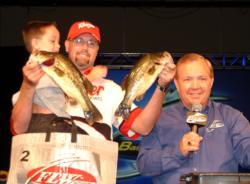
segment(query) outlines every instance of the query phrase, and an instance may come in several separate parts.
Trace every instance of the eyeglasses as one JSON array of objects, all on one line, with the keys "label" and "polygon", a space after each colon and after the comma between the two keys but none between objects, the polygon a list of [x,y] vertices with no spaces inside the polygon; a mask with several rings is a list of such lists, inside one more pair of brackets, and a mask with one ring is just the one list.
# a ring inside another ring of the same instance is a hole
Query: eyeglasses
[{"label": "eyeglasses", "polygon": [[88,40],[84,40],[83,38],[79,37],[76,38],[69,41],[73,41],[73,44],[76,46],[82,46],[86,44],[87,44],[88,47],[92,48],[96,48],[100,45],[99,44],[96,40],[92,39]]}]

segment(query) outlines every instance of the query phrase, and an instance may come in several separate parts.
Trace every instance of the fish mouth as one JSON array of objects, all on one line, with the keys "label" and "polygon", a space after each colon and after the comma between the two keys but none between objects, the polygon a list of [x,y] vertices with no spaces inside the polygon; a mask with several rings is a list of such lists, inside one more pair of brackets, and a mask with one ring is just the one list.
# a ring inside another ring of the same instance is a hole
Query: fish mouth
[{"label": "fish mouth", "polygon": [[55,60],[55,58],[52,58],[48,59],[40,63],[46,66],[50,66],[54,64]]},{"label": "fish mouth", "polygon": [[155,61],[155,63],[154,61],[155,65],[161,65],[163,64],[159,61]]},{"label": "fish mouth", "polygon": [[158,53],[157,57],[155,58],[153,58],[154,64],[157,65],[162,65],[167,64],[166,61],[166,57],[168,56],[167,53]]},{"label": "fish mouth", "polygon": [[164,65],[165,63],[165,61],[161,58],[159,58],[155,60],[154,63],[156,65],[161,66],[159,65]]}]

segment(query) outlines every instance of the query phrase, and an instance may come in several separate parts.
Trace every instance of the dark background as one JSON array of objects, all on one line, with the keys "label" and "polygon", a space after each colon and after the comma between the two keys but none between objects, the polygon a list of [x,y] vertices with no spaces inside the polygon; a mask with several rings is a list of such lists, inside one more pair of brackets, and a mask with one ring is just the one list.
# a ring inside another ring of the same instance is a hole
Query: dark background
[{"label": "dark background", "polygon": [[[9,120],[11,108],[11,95],[18,90],[21,84],[22,78],[21,69],[25,62],[28,56],[23,46],[21,32],[23,25],[29,20],[39,19],[40,20],[52,20],[57,22],[61,35],[61,52],[64,53],[64,40],[70,25],[75,21],[82,20],[89,20],[100,27],[102,37],[100,53],[111,54],[109,58],[109,64],[116,64],[119,60],[112,60],[113,54],[127,54],[151,52],[156,52],[166,50],[177,56],[187,52],[198,52],[204,54],[219,56],[215,61],[217,65],[221,65],[224,54],[232,56],[231,58],[246,56],[246,62],[249,63],[249,58],[250,48],[249,44],[250,38],[250,6],[247,0],[243,1],[210,0],[184,1],[174,0],[170,1],[150,0],[122,0],[118,1],[96,0],[48,0],[44,1],[38,0],[34,1],[22,0],[15,2],[7,0],[1,0],[0,5],[0,41],[1,57],[0,62],[1,66],[0,79],[1,90],[0,91],[0,145],[1,149],[0,154],[0,170],[8,170],[9,164],[11,134],[9,128]],[[234,79],[225,77],[225,79],[232,80],[228,83],[234,85]],[[243,68],[244,72],[250,73],[249,68]],[[244,89],[244,85],[241,88],[231,89],[240,91]],[[249,82],[250,75],[243,75]],[[130,64],[127,59],[122,65]],[[245,104],[242,111],[248,110]],[[223,69],[230,67],[230,65],[226,65]],[[242,78],[243,84],[248,84]]]},{"label": "dark background", "polygon": [[177,0],[173,1],[139,0],[130,1],[122,0],[118,1],[92,0],[57,0],[45,1],[37,0],[35,1],[21,0],[15,5],[8,5],[7,0],[1,0],[2,6],[1,7],[0,46],[22,46],[21,29],[28,20],[38,19],[47,20],[53,20],[57,22],[61,33],[62,52],[64,48],[63,42],[70,26],[74,21],[86,19],[98,25],[101,29],[102,40],[100,52],[114,52],[118,53],[125,52],[150,52],[162,50],[168,50],[175,53],[180,53],[192,51],[196,51],[204,53],[218,53],[231,52],[236,53],[249,51],[250,29],[250,14],[249,9],[250,5],[244,1],[215,1],[202,0],[192,1],[181,1]]}]

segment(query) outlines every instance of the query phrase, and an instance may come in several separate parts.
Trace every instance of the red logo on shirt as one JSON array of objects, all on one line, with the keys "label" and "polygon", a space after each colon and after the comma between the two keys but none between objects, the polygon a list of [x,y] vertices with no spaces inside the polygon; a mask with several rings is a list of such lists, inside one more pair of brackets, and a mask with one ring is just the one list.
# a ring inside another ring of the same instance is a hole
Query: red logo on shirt
[{"label": "red logo on shirt", "polygon": [[93,89],[92,93],[89,94],[93,96],[95,96],[93,95],[99,96],[100,92],[103,91],[104,91],[104,86],[94,86]]}]

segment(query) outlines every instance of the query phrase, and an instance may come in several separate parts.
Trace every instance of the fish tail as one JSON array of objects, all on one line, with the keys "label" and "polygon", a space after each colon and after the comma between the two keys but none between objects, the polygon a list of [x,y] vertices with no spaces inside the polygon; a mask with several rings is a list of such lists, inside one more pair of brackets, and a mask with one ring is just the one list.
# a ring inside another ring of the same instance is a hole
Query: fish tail
[{"label": "fish tail", "polygon": [[91,126],[93,126],[94,122],[92,119],[86,119],[87,123]]},{"label": "fish tail", "polygon": [[94,106],[93,109],[93,117],[94,121],[101,121],[103,119],[102,115],[98,109]]},{"label": "fish tail", "polygon": [[86,111],[88,112],[84,111],[84,114],[86,122],[91,126],[93,126],[93,124],[98,120],[95,120],[95,117],[94,112],[90,111]]},{"label": "fish tail", "polygon": [[89,111],[84,111],[84,114],[85,118],[89,125],[93,125],[94,121],[95,122],[101,121],[103,117],[102,116],[98,109],[93,105],[92,106]]},{"label": "fish tail", "polygon": [[121,103],[117,109],[115,113],[116,116],[120,116],[124,118],[122,119],[126,119],[124,120],[128,119],[128,118],[130,114],[130,112],[131,106],[127,105],[128,104]]}]

